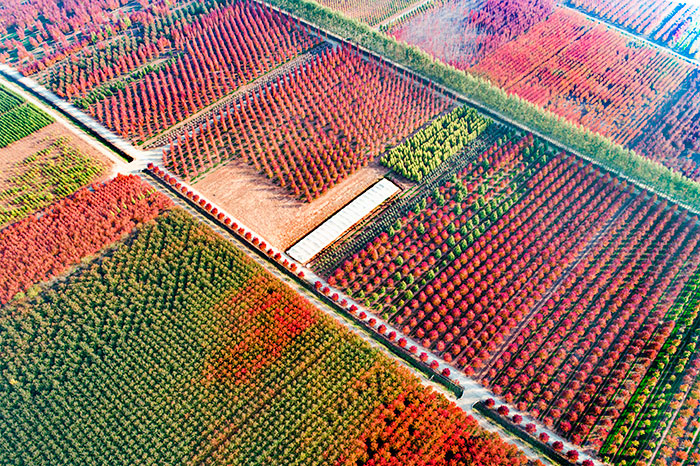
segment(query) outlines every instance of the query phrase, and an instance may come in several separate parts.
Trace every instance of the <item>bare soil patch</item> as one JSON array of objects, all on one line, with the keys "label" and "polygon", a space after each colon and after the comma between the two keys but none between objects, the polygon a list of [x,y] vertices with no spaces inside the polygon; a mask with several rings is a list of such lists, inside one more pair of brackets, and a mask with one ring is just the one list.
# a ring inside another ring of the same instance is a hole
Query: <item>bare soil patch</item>
[{"label": "bare soil patch", "polygon": [[16,163],[21,161],[33,154],[47,147],[57,139],[64,136],[69,141],[69,145],[75,148],[92,159],[100,162],[106,167],[102,178],[105,179],[109,176],[113,162],[106,157],[89,144],[75,135],[61,124],[57,122],[55,122],[3,148],[0,148],[0,186],[5,182],[8,177],[12,175],[11,169]]},{"label": "bare soil patch", "polygon": [[347,178],[319,198],[310,203],[303,202],[282,188],[276,185],[241,160],[234,160],[207,174],[194,185],[199,192],[259,234],[272,245],[284,251],[357,196],[384,176],[389,170],[374,161]]}]

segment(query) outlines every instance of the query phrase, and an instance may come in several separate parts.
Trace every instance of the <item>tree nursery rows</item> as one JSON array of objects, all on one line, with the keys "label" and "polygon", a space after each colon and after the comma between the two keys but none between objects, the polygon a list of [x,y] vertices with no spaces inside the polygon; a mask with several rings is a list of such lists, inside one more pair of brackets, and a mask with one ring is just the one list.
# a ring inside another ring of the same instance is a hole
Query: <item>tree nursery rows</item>
[{"label": "tree nursery rows", "polygon": [[[700,265],[700,230],[697,217],[567,154],[551,152],[533,137],[506,132],[482,154],[432,184],[417,186],[413,206],[385,228],[362,225],[343,259],[329,249],[314,261],[327,272],[328,282],[368,306],[433,353],[481,382],[506,402],[531,415],[572,442],[597,450],[620,434],[613,428],[636,403],[644,409],[639,393],[655,390],[660,379],[643,377],[667,359],[677,318],[691,312],[687,326],[695,326],[697,272]],[[678,411],[669,409],[655,420],[660,423]],[[683,390],[696,378],[693,369]],[[367,230],[375,230],[368,240]]]},{"label": "tree nursery rows", "polygon": [[401,13],[404,10],[412,8],[416,1],[414,0],[381,0],[368,2],[359,0],[323,0],[319,3],[332,9],[340,11],[352,18],[362,21],[374,26],[382,23]]},{"label": "tree nursery rows", "polygon": [[47,280],[60,274],[86,256],[93,254],[132,231],[135,226],[154,217],[170,204],[170,200],[146,185],[134,176],[119,176],[108,182],[90,189],[83,188],[72,196],[61,200],[42,211],[40,216],[31,216],[0,230],[0,242],[3,246],[0,261],[2,265],[0,303],[4,304],[17,293],[25,292],[33,285]]},{"label": "tree nursery rows", "polygon": [[669,114],[668,108],[694,98],[698,87],[688,83],[699,64],[691,65],[665,49],[652,46],[612,29],[606,22],[629,29],[632,33],[694,56],[700,36],[700,7],[669,1],[638,1],[610,2],[573,0],[563,3],[601,18],[604,22],[598,25],[585,16],[568,8],[558,7],[548,0],[443,0],[429,3],[428,7],[415,10],[385,27],[394,38],[418,47],[448,64],[486,78],[503,89],[628,148],[696,180],[700,177],[698,166],[700,158],[695,142],[698,138],[697,124],[676,131],[667,129],[666,125],[679,125],[696,120],[691,115]]},{"label": "tree nursery rows", "polygon": [[12,93],[0,86],[0,128],[4,129],[0,137],[0,148],[5,147],[18,140],[51,123],[52,119],[47,115],[31,104],[22,100]]},{"label": "tree nursery rows", "polygon": [[142,226],[105,258],[89,265],[26,302],[4,308],[0,336],[3,349],[3,394],[0,404],[4,464],[140,464],[146,457],[152,464],[376,464],[394,464],[389,458],[402,458],[402,464],[459,464],[524,465],[528,461],[513,447],[479,428],[475,421],[442,396],[420,385],[415,377],[315,308],[251,261],[242,252],[175,209]]},{"label": "tree nursery rows", "polygon": [[0,192],[0,226],[20,220],[37,210],[51,205],[54,201],[70,194],[101,176],[105,170],[104,165],[71,146],[67,138],[59,138],[49,142],[46,147],[15,163],[4,171],[2,183],[6,185]]},{"label": "tree nursery rows", "polygon": [[610,21],[617,25],[672,48],[681,53],[692,57],[697,56],[700,49],[700,38],[698,34],[700,26],[700,6],[691,2],[675,2],[667,0],[631,0],[627,1],[597,0],[567,0],[567,4],[593,15]]},{"label": "tree nursery rows", "polygon": [[700,459],[700,72],[696,59],[699,8],[673,1],[410,0],[6,0],[0,8],[0,465],[118,465],[577,466],[698,466]]},{"label": "tree nursery rows", "polygon": [[251,98],[247,95],[235,108],[227,107],[183,139],[178,138],[164,153],[164,165],[185,179],[195,179],[200,173],[232,158],[241,158],[294,195],[310,202],[351,174],[448,107],[449,100],[428,88],[384,68],[380,63],[365,60],[356,51],[347,48],[327,49],[314,59]]}]

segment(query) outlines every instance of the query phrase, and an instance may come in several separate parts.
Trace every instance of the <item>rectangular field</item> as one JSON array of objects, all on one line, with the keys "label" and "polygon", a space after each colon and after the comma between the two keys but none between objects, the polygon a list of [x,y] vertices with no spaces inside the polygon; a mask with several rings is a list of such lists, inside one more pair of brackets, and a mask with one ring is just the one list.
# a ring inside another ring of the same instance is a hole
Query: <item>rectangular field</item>
[{"label": "rectangular field", "polygon": [[[660,386],[657,377],[641,385],[642,378],[656,366],[663,373],[665,359],[676,350],[661,349],[675,340],[674,323],[681,315],[694,327],[697,311],[691,311],[700,263],[700,224],[698,218],[610,176],[569,155],[554,153],[533,137],[501,130],[501,136],[476,157],[459,154],[452,168],[403,196],[395,208],[386,208],[387,216],[366,223],[343,243],[324,251],[311,265],[332,284],[381,315],[433,353],[491,388],[503,401],[525,411],[571,441],[609,454],[616,453],[611,428],[639,413],[639,409],[622,418],[623,411],[638,405],[640,393]],[[692,370],[687,378],[689,384],[699,374]],[[657,438],[664,439],[666,432],[656,432]],[[680,336],[696,334],[681,329]],[[624,449],[627,458],[637,453]],[[686,370],[684,358],[678,371]],[[675,406],[663,417],[677,412]]]},{"label": "rectangular field", "polygon": [[[128,65],[129,74],[121,77],[115,82],[111,81],[112,72],[105,76],[103,70],[94,66],[105,59],[105,51],[95,50],[96,57],[85,58],[91,65],[86,66],[87,82],[106,83],[92,90],[83,84],[86,79],[74,74],[69,75],[75,83],[67,89],[89,113],[119,134],[138,143],[145,142],[175,124],[184,120],[243,85],[259,77],[319,44],[320,40],[297,25],[290,17],[265,8],[256,2],[243,0],[213,4],[191,4],[184,10],[175,10],[173,15],[163,17],[154,37],[143,38],[145,46],[154,48],[147,63]],[[58,68],[52,76],[62,76],[66,73]],[[113,73],[119,77],[120,69]],[[181,20],[173,21],[179,14]]]},{"label": "rectangular field", "polygon": [[221,109],[212,119],[182,138],[178,137],[163,153],[163,162],[168,169],[188,180],[195,180],[212,168],[231,159],[241,159],[296,197],[311,203],[388,149],[401,141],[452,105],[451,99],[409,76],[404,76],[379,60],[366,58],[348,45],[325,50],[312,60],[251,95],[246,95],[238,104]]},{"label": "rectangular field", "polygon": [[[592,25],[586,18],[560,10],[542,24],[497,50],[475,67],[474,71],[492,78],[510,92],[598,133],[607,136],[624,145],[629,145],[640,135],[644,126],[672,96],[693,69],[691,65],[663,51],[651,48],[608,29],[602,25]],[[504,70],[503,63],[516,63]]]},{"label": "rectangular field", "polygon": [[686,56],[697,58],[700,50],[700,7],[697,3],[666,0],[567,0],[565,4],[639,35],[666,46]]},{"label": "rectangular field", "polygon": [[430,3],[427,8],[422,9],[415,14],[405,16],[389,26],[389,33],[396,39],[416,46],[438,59],[459,69],[468,69],[501,45],[516,38],[541,21],[545,20],[552,12],[555,4],[553,0],[439,0]]},{"label": "rectangular field", "polygon": [[475,421],[443,396],[421,385],[417,378],[313,306],[246,257],[241,251],[176,209],[150,222],[110,254],[33,298],[2,310],[0,337],[3,349],[0,436],[7,447],[0,450],[2,464],[77,463],[138,465],[148,461],[154,464],[301,465],[333,464],[337,465],[380,464],[389,456],[405,458],[410,464],[445,463],[454,457],[491,466],[525,466],[529,461],[513,446],[482,430]]},{"label": "rectangular field", "polygon": [[33,105],[1,86],[0,87],[0,127],[2,130],[0,133],[0,148],[3,148],[44,127],[51,123],[53,119]]},{"label": "rectangular field", "polygon": [[3,227],[49,205],[58,200],[73,193],[80,188],[90,183],[102,180],[108,173],[111,162],[90,145],[75,136],[58,123],[53,123],[0,150],[0,227]]},{"label": "rectangular field", "polygon": [[37,216],[30,216],[0,230],[0,305],[4,305],[14,297],[22,294],[35,285],[49,280],[63,273],[86,257],[120,239],[142,223],[153,218],[171,205],[170,200],[154,190],[134,175],[128,176],[119,175],[106,183],[79,190],[73,195],[50,205]]}]

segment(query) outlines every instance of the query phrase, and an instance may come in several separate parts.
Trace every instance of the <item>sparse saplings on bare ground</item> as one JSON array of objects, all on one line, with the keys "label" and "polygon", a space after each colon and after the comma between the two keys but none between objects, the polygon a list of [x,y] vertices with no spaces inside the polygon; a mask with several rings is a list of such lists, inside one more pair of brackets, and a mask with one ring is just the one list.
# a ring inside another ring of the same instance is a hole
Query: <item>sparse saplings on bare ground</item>
[{"label": "sparse saplings on bare ground", "polygon": [[251,96],[247,95],[235,106],[222,110],[210,121],[183,138],[178,137],[163,153],[165,166],[187,179],[193,179],[215,166],[234,158],[241,159],[296,196],[309,202],[318,197],[437,115],[451,104],[449,99],[410,77],[403,76],[385,64],[364,57],[351,47],[325,49],[318,57]]}]

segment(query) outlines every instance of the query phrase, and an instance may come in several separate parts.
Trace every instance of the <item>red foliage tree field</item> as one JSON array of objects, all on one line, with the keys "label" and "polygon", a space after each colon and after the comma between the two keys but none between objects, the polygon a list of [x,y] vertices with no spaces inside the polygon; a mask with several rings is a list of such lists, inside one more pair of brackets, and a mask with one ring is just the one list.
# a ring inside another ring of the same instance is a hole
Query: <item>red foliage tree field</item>
[{"label": "red foliage tree field", "polygon": [[567,155],[543,154],[531,136],[502,139],[450,180],[444,179],[425,200],[346,259],[330,275],[327,280],[378,311],[436,355],[487,384],[502,400],[528,412],[573,442],[599,449],[676,324],[666,315],[700,264],[700,229],[697,218]]},{"label": "red foliage tree field", "polygon": [[634,148],[637,152],[677,170],[696,181],[700,180],[700,71],[695,70],[682,87],[678,96],[673,98],[673,103],[667,108],[660,109],[644,130]]},{"label": "red foliage tree field", "polygon": [[219,99],[246,83],[262,75],[317,44],[319,40],[306,32],[288,16],[266,9],[251,0],[213,9],[190,24],[183,24],[171,31],[173,47],[177,52],[176,58],[155,70],[117,90],[113,96],[99,100],[89,107],[89,112],[119,134],[135,141],[144,141]]},{"label": "red foliage tree field", "polygon": [[65,57],[69,49],[77,50],[83,47],[87,42],[84,38],[108,28],[119,29],[120,22],[128,15],[121,8],[129,2],[125,0],[96,0],[74,1],[50,0],[5,0],[0,6],[0,38],[6,38],[0,42],[0,62],[9,61],[19,65],[28,73],[34,72],[41,67]]},{"label": "red foliage tree field", "polygon": [[232,158],[240,158],[298,197],[310,202],[385,151],[387,147],[396,144],[450,105],[449,99],[409,77],[403,76],[379,62],[366,59],[351,48],[326,49],[311,62],[283,77],[253,96],[247,95],[235,106],[219,111],[216,117],[182,139],[178,137],[163,153],[164,165],[185,179],[192,179],[215,166]]},{"label": "red foliage tree field", "polygon": [[674,323],[663,319],[692,272],[700,265],[699,247],[700,233],[696,218],[656,200],[639,196],[567,278],[495,363],[488,377],[495,392],[513,403],[521,403],[548,426],[556,428],[576,443],[586,443],[599,447],[670,333]]},{"label": "red foliage tree field", "polygon": [[[587,26],[586,18],[576,17],[564,11],[551,16],[546,22],[496,51],[475,69],[503,85],[508,91],[602,135],[608,136],[621,144],[628,144],[641,134],[644,126],[675,91],[692,70],[692,66],[662,51],[650,48],[598,25],[582,33]],[[503,63],[515,65],[504,71]]]},{"label": "red foliage tree field", "polygon": [[419,47],[437,58],[460,69],[467,69],[502,44],[514,39],[551,14],[555,3],[551,0],[488,0],[476,2],[464,0],[437,1],[425,12],[405,19],[391,29],[390,33],[397,39]]},{"label": "red foliage tree field", "polygon": [[680,53],[693,57],[697,56],[700,37],[697,33],[697,24],[700,19],[700,9],[696,3],[690,2],[681,3],[669,0],[567,0],[569,5],[640,35],[672,48]]},{"label": "red foliage tree field", "polygon": [[[439,397],[433,392],[425,391],[403,392],[395,399],[376,408],[367,419],[365,430],[358,440],[355,450],[337,465],[356,465],[387,466],[401,464],[423,464],[432,466],[445,465],[480,464],[496,466],[524,465],[528,462],[519,454],[516,447],[505,443],[493,435],[485,435],[473,418],[467,416],[455,406],[441,404]],[[443,422],[449,418],[450,423]]]},{"label": "red foliage tree field", "polygon": [[153,218],[172,204],[166,197],[156,192],[137,177],[121,175],[107,183],[90,188],[83,188],[70,197],[62,200],[43,211],[13,224],[0,231],[0,303],[4,304],[16,294],[25,291],[33,285],[57,276],[86,256],[94,253],[132,231],[135,226]]},{"label": "red foliage tree field", "polygon": [[374,0],[370,1],[362,0],[320,0],[319,3],[332,9],[337,10],[350,17],[367,23],[371,25],[376,25],[416,3],[416,0]]}]

